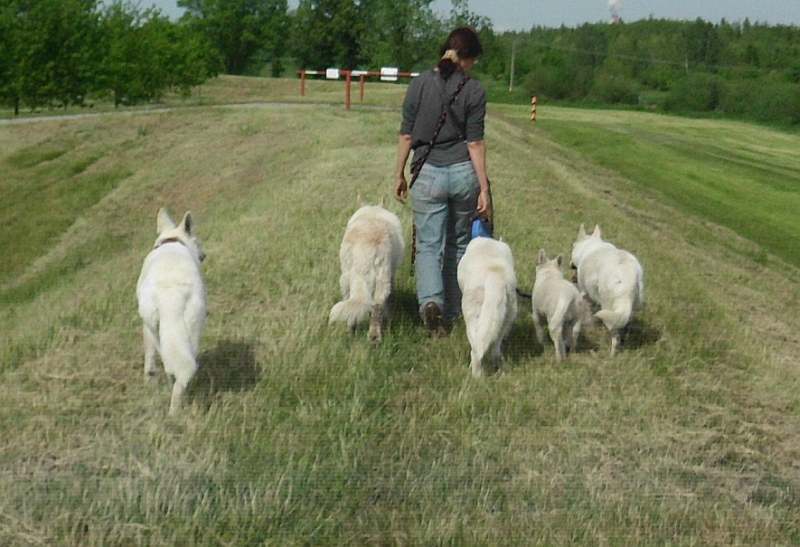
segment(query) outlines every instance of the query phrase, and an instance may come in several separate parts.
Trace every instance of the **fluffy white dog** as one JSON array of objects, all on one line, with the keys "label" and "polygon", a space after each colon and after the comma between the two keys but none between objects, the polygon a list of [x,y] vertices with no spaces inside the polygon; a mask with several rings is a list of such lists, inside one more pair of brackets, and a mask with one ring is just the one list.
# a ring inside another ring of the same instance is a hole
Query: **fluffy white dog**
[{"label": "fluffy white dog", "polygon": [[544,331],[543,322],[547,325],[550,337],[554,344],[557,361],[562,361],[566,356],[567,351],[575,348],[582,326],[588,312],[584,300],[575,286],[564,278],[561,268],[563,258],[559,255],[556,259],[548,260],[544,250],[540,249],[538,254],[532,300],[533,321],[537,338],[540,344],[544,345]]},{"label": "fluffy white dog", "polygon": [[644,288],[643,269],[634,255],[617,247],[602,239],[600,227],[596,225],[592,235],[587,235],[584,226],[581,224],[572,252],[572,265],[577,268],[578,289],[602,309],[594,315],[602,321],[612,335],[611,355],[615,354],[620,345],[622,331],[628,324],[635,310],[640,309],[644,304]]},{"label": "fluffy white dog", "polygon": [[375,343],[381,340],[384,320],[388,315],[388,300],[393,290],[396,273],[404,259],[404,243],[401,224],[397,216],[381,206],[363,205],[349,219],[340,248],[341,275],[340,280],[342,300],[332,307],[329,318],[330,323],[338,321],[346,322],[351,331],[370,316],[368,338]]},{"label": "fluffy white dog", "polygon": [[200,266],[205,256],[195,235],[191,213],[187,212],[177,226],[166,211],[162,208],[158,211],[157,222],[158,235],[153,249],[145,259],[137,285],[138,310],[143,322],[144,348],[144,372],[146,380],[154,380],[156,372],[156,353],[160,354],[166,373],[174,377],[169,413],[174,414],[179,410],[185,390],[198,369],[196,358],[206,317],[206,292]]},{"label": "fluffy white dog", "polygon": [[474,377],[479,377],[484,375],[482,362],[487,352],[496,363],[502,356],[501,347],[503,340],[508,334],[517,314],[516,288],[517,284],[512,253],[507,244],[490,238],[478,237],[470,242],[458,266],[457,275],[459,286],[463,294],[462,301],[462,310],[466,326],[466,331],[471,347],[471,370]]}]

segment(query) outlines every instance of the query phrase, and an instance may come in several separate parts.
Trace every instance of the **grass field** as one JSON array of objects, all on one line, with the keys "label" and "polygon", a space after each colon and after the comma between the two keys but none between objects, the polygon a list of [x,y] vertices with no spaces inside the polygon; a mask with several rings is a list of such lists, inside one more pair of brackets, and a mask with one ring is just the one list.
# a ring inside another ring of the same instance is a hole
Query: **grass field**
[{"label": "grass field", "polygon": [[[798,202],[798,137],[742,124],[675,119],[636,113],[590,112],[542,107],[539,127],[530,128],[524,108],[490,105],[488,140],[499,235],[513,247],[520,282],[530,287],[537,248],[567,255],[579,222],[602,224],[606,237],[639,255],[647,275],[648,306],[623,353],[611,360],[604,331],[591,328],[577,355],[557,366],[551,346],[538,347],[526,312],[512,332],[502,373],[478,382],[470,377],[463,324],[446,340],[427,339],[414,313],[413,279],[402,269],[394,321],[379,348],[326,324],[328,311],[338,297],[338,244],[358,191],[372,201],[388,194],[399,112],[297,104],[242,108],[189,108],[167,112],[0,126],[0,224],[0,333],[0,545],[357,544],[791,544],[800,542],[799,293],[797,227],[789,206]],[[199,372],[182,416],[167,420],[168,385],[145,386],[134,289],[141,262],[155,238],[155,210],[164,203],[177,215],[191,208],[208,257],[205,266],[210,315],[202,344]],[[297,82],[219,79],[203,92],[215,102],[237,101]],[[395,106],[402,95],[391,85],[374,103]],[[411,212],[391,202],[408,230]]]}]

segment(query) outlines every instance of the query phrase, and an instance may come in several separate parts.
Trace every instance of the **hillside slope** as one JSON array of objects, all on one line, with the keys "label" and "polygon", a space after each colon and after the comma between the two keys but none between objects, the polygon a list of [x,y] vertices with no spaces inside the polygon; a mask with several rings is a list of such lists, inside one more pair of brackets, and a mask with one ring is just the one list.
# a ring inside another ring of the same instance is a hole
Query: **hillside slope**
[{"label": "hillside slope", "polygon": [[[139,544],[455,543],[462,544],[597,542],[788,543],[800,542],[800,429],[798,425],[798,270],[787,261],[640,183],[519,122],[525,112],[498,108],[489,121],[490,167],[497,207],[498,234],[513,247],[520,282],[530,286],[537,248],[567,255],[579,222],[601,223],[607,238],[638,254],[647,272],[648,308],[620,357],[607,357],[608,338],[600,328],[591,329],[577,356],[557,366],[551,346],[538,347],[526,311],[511,335],[502,373],[478,382],[468,377],[468,347],[462,325],[446,340],[428,340],[418,323],[409,268],[402,270],[394,320],[380,347],[371,348],[363,331],[353,338],[325,323],[337,296],[338,244],[358,191],[373,202],[389,192],[398,113],[299,105],[240,110],[215,108],[0,128],[3,196],[14,196],[0,211],[4,227],[0,323],[0,544]],[[167,421],[168,387],[143,384],[140,330],[133,294],[139,267],[155,236],[155,211],[162,203],[178,214],[191,208],[205,246],[210,315],[199,360],[203,364],[182,417]],[[410,211],[392,202],[408,232]]]}]

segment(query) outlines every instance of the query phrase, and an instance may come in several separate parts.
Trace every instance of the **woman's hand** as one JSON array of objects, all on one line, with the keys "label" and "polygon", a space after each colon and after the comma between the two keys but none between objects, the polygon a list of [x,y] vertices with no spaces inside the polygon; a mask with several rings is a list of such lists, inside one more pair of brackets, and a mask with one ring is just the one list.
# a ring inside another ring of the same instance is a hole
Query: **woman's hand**
[{"label": "woman's hand", "polygon": [[405,174],[401,172],[401,173],[396,176],[395,188],[394,193],[396,199],[402,203],[405,203],[408,193],[408,187],[406,179]]},{"label": "woman's hand", "polygon": [[480,193],[478,197],[477,207],[477,211],[478,215],[490,221],[492,220],[493,215],[493,211],[490,194],[488,188],[484,189],[481,189]]}]

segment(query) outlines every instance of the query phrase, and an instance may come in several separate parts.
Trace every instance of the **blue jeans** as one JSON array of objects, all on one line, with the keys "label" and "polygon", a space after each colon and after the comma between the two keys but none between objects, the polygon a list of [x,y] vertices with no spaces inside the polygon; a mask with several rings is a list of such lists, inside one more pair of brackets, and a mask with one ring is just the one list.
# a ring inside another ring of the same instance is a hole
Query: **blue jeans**
[{"label": "blue jeans", "polygon": [[475,213],[479,191],[479,181],[470,161],[439,167],[425,164],[411,191],[415,223],[417,230],[415,275],[418,301],[420,309],[429,302],[434,302],[443,310],[445,320],[452,321],[461,314],[461,293],[457,281],[457,266],[470,240],[470,221]]}]

